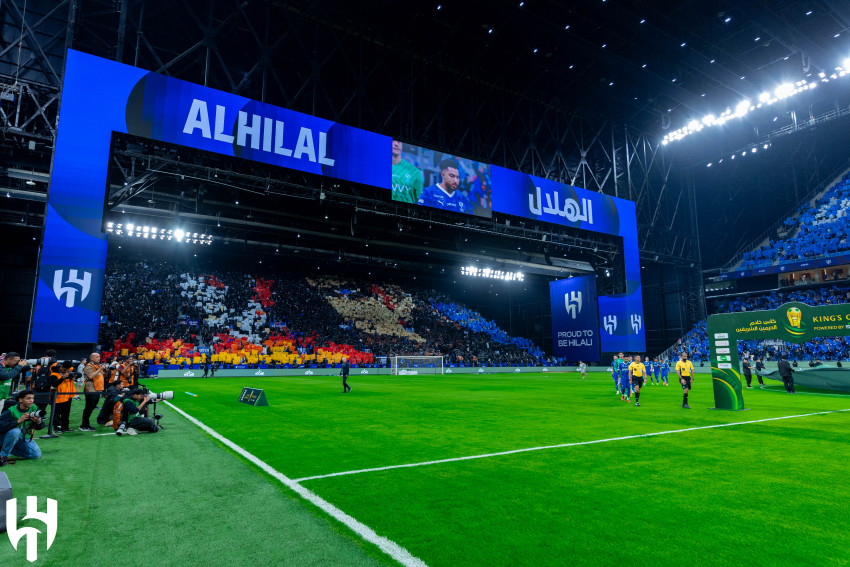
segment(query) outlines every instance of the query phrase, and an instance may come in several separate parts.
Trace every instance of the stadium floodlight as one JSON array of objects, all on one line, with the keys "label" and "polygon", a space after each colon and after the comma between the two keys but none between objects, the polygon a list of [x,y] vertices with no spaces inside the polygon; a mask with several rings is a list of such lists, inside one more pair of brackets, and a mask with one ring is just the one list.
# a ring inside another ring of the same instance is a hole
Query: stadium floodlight
[{"label": "stadium floodlight", "polygon": [[687,128],[692,131],[696,131],[700,126],[699,122],[696,120],[692,120],[687,124]]},{"label": "stadium floodlight", "polygon": [[126,228],[128,231],[132,231],[134,229],[134,225],[132,224],[128,224],[127,223]]},{"label": "stadium floodlight", "polygon": [[182,241],[185,236],[185,232],[181,229],[177,229],[176,231],[175,229],[174,235],[178,241]]},{"label": "stadium floodlight", "polygon": [[716,119],[716,118],[713,114],[709,114],[704,117],[703,116],[702,122],[705,126],[709,126],[715,123]]},{"label": "stadium floodlight", "polygon": [[758,100],[763,103],[764,103],[768,102],[771,98],[771,94],[768,92],[764,92],[759,95],[759,96]]},{"label": "stadium floodlight", "polygon": [[845,59],[842,64],[843,69],[848,70],[850,70],[850,58],[846,59]]},{"label": "stadium floodlight", "polygon": [[740,116],[744,116],[750,109],[752,103],[748,100],[744,100],[737,105],[735,109],[735,115]]},{"label": "stadium floodlight", "polygon": [[786,98],[792,95],[794,91],[794,85],[789,83],[784,83],[775,89],[774,93],[777,98]]}]

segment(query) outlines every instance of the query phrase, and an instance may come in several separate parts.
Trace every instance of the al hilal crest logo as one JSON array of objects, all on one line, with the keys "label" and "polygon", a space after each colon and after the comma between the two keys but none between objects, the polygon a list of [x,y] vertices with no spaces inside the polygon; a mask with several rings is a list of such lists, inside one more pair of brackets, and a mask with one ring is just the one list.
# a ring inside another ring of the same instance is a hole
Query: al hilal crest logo
[{"label": "al hilal crest logo", "polygon": [[631,324],[635,334],[639,334],[642,327],[642,317],[638,314],[632,314],[631,319]]},{"label": "al hilal crest logo", "polygon": [[257,370],[257,372],[255,372],[255,376],[264,376],[265,374],[263,370]]},{"label": "al hilal crest logo", "polygon": [[303,373],[306,375],[313,375],[313,374],[312,370],[307,370]]},{"label": "al hilal crest logo", "polygon": [[65,295],[65,307],[72,308],[77,302],[77,292],[80,292],[79,302],[84,301],[88,295],[91,288],[92,273],[81,270],[82,276],[78,276],[79,272],[77,269],[70,269],[68,279],[64,279],[64,270],[61,269],[54,272],[53,285],[53,291],[58,300],[62,301],[62,296]]},{"label": "al hilal crest logo", "polygon": [[369,374],[368,370],[366,369],[362,369],[360,372],[360,374]]},{"label": "al hilal crest logo", "polygon": [[582,291],[572,291],[564,295],[566,310],[567,312],[574,320],[582,309]]},{"label": "al hilal crest logo", "polygon": [[607,315],[603,317],[603,325],[607,333],[613,335],[617,328],[617,315]]},{"label": "al hilal crest logo", "polygon": [[193,377],[195,376],[194,372],[190,371],[186,371],[183,376],[186,377]]},{"label": "al hilal crest logo", "polygon": [[[6,512],[7,520],[6,527],[10,541],[15,550],[18,551],[18,542],[26,535],[26,560],[34,563],[37,559],[37,537],[42,531],[33,527],[27,527],[17,528],[17,498],[6,500]],[[58,501],[47,498],[47,509],[45,513],[38,512],[37,496],[27,496],[26,513],[22,520],[36,520],[45,524],[47,538],[46,549],[50,548],[55,538],[58,525]]]}]

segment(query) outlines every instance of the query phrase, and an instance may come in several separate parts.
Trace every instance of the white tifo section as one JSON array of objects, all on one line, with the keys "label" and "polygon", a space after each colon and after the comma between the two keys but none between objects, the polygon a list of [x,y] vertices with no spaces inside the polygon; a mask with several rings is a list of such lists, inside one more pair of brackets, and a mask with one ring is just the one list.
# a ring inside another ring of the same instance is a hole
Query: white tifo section
[{"label": "white tifo section", "polygon": [[[414,374],[443,374],[444,370],[443,355],[432,355],[430,356],[396,356],[390,357],[391,363],[391,374],[395,375]],[[433,364],[433,367],[428,367],[429,364]]]},{"label": "white tifo section", "polygon": [[301,497],[315,505],[335,519],[341,522],[363,539],[375,545],[397,562],[407,567],[427,567],[426,563],[414,556],[405,549],[387,538],[377,535],[375,531],[344,512],[273,468],[266,463],[171,403],[166,401],[164,403],[214,438],[221,442],[297,493]]},{"label": "white tifo section", "polygon": [[586,445],[591,445],[640,438],[657,436],[701,430],[751,424],[829,414],[835,413],[850,412],[850,408],[846,409],[771,418],[731,423],[710,425],[683,429],[596,440],[519,449],[500,452],[414,463],[340,472],[301,478],[295,480],[296,483],[312,480],[341,476],[406,468],[425,466],[453,462],[488,458],[521,453]]}]

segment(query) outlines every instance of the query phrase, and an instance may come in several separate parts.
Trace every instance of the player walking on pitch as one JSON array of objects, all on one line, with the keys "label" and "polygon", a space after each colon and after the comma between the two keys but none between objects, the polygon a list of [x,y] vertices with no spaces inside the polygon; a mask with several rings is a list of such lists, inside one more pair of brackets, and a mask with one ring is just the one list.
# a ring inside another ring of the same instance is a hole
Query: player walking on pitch
[{"label": "player walking on pitch", "polygon": [[620,381],[619,385],[621,394],[621,400],[624,401],[630,402],[631,387],[630,386],[627,358],[623,358],[619,365],[619,375]]},{"label": "player walking on pitch", "polygon": [[587,378],[586,377],[586,370],[587,366],[583,361],[579,361],[579,371],[581,372],[582,378],[583,379]]},{"label": "player walking on pitch", "polygon": [[343,381],[344,393],[351,391],[351,387],[347,385],[347,379],[349,374],[350,366],[349,362],[347,357],[342,357],[342,365],[340,373]]},{"label": "player walking on pitch", "polygon": [[681,359],[676,364],[676,371],[684,391],[683,403],[682,407],[686,409],[691,409],[688,403],[688,394],[691,387],[691,383],[693,378],[694,370],[693,364],[688,360],[688,356],[686,352],[681,352]]},{"label": "player walking on pitch", "polygon": [[635,406],[640,408],[639,398],[640,394],[640,390],[644,382],[646,374],[646,368],[641,362],[641,358],[638,354],[633,362],[629,365],[629,384],[633,387],[636,401]]},{"label": "player walking on pitch", "polygon": [[614,357],[612,364],[612,374],[615,384],[616,394],[620,396],[620,379],[621,375],[620,371],[620,367],[623,362],[623,353],[619,353],[619,355]]}]

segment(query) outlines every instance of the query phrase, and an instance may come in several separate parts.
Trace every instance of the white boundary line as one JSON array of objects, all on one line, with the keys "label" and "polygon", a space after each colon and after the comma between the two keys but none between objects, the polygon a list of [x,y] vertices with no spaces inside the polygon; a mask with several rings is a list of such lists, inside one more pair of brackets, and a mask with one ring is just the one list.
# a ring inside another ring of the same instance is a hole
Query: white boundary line
[{"label": "white boundary line", "polygon": [[299,484],[281,473],[266,463],[166,400],[164,403],[204,431],[275,478],[302,497],[345,525],[363,539],[375,545],[385,553],[398,562],[406,567],[427,567],[426,563],[414,556],[404,548],[387,538],[377,535],[375,531]]},{"label": "white boundary line", "polygon": [[712,425],[689,428],[604,439],[519,449],[476,455],[397,465],[339,472],[322,475],[318,475],[294,479],[296,483],[312,480],[341,476],[398,469],[425,466],[453,462],[488,458],[521,453],[602,443],[648,437],[701,430],[750,424],[828,414],[846,412],[850,412],[850,408],[846,409],[804,414],[778,417],[747,421]]}]

